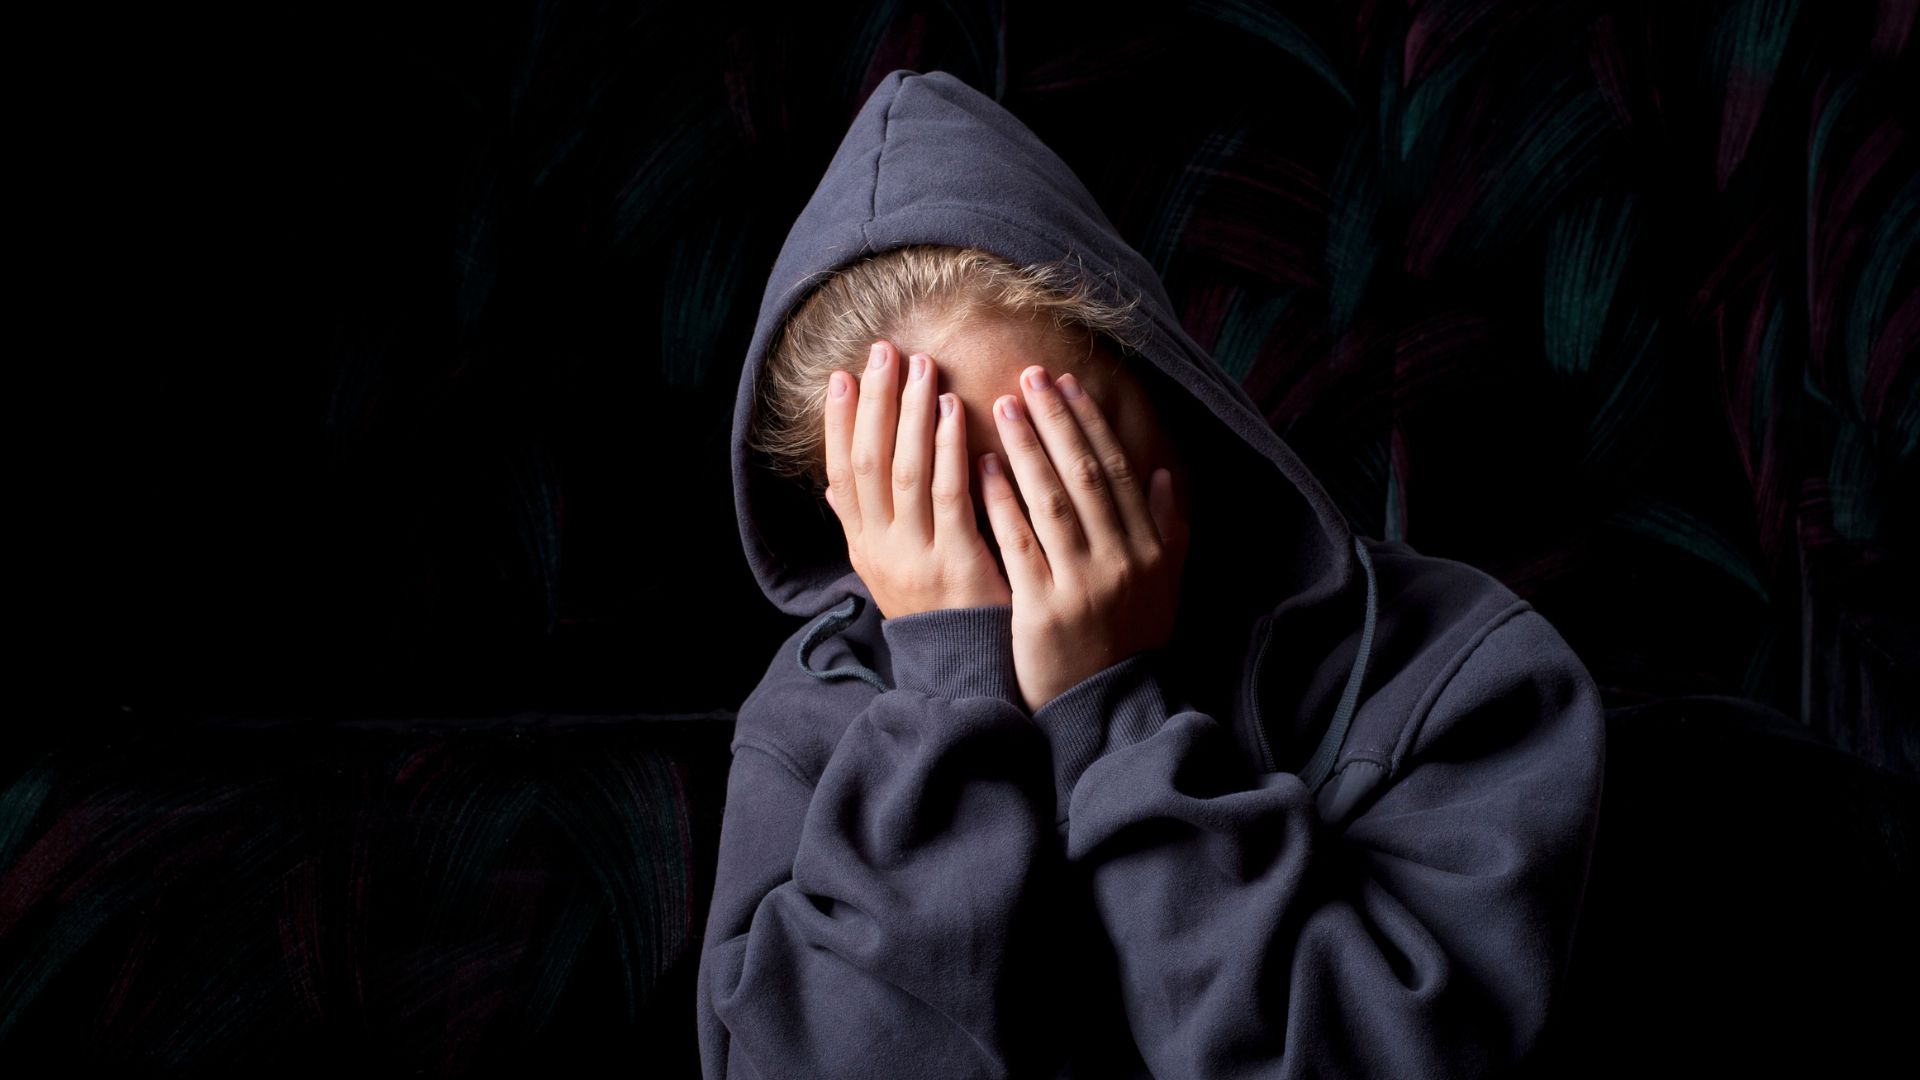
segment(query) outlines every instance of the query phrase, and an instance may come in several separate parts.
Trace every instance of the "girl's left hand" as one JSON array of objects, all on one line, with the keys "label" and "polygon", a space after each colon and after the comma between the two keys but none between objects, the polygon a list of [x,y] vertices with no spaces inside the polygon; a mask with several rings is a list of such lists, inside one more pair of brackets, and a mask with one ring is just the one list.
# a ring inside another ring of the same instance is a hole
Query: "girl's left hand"
[{"label": "girl's left hand", "polygon": [[[1068,374],[1052,385],[1043,366],[1035,365],[1022,372],[1027,408],[1012,394],[995,400],[994,416],[1013,471],[1011,479],[994,454],[984,455],[982,495],[1012,590],[1012,634],[1017,682],[1030,714],[1069,688],[1136,653],[1165,647],[1171,638],[1188,538],[1187,522],[1177,513],[1170,472],[1156,469],[1145,495],[1132,464],[1095,400]],[[1023,514],[1010,479],[1016,480],[1034,520]]]}]

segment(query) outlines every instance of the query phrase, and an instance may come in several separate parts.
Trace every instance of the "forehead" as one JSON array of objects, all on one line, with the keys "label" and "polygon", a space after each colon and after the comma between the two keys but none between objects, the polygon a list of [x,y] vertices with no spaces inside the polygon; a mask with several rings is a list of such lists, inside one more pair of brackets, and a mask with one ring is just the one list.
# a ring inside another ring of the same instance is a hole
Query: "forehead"
[{"label": "forehead", "polygon": [[1096,391],[1123,374],[1121,361],[1092,334],[1062,332],[1044,315],[1025,320],[996,313],[982,313],[930,324],[923,330],[914,327],[897,342],[905,352],[925,351],[933,356],[944,382],[963,395],[976,388],[1011,389],[1024,369],[1039,363],[1053,375],[1070,371]]}]

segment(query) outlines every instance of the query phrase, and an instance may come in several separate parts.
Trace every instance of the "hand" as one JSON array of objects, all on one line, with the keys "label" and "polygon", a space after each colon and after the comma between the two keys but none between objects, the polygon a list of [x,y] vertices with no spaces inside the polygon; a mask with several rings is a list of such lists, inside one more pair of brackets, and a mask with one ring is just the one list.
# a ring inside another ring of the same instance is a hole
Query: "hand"
[{"label": "hand", "polygon": [[916,353],[904,395],[899,390],[900,357],[890,341],[874,343],[867,370],[859,382],[857,410],[851,374],[834,370],[825,410],[828,499],[847,535],[851,563],[884,617],[889,619],[931,610],[1011,603],[1010,587],[976,526],[969,487],[964,406],[956,394],[936,395],[937,374],[931,357]]},{"label": "hand", "polygon": [[[1034,518],[1028,523],[1004,469],[991,454],[983,463],[983,497],[1012,589],[1012,633],[1017,681],[1030,714],[1081,681],[1138,652],[1165,647],[1171,638],[1189,530],[1175,505],[1170,471],[1161,468],[1150,477],[1151,496],[1143,494],[1133,467],[1095,400],[1068,374],[1050,386],[1045,369],[1037,365],[1023,371],[1027,409],[1014,394],[995,400],[995,417],[1019,490]],[[1038,418],[1038,432],[1027,418],[1029,412]]]}]

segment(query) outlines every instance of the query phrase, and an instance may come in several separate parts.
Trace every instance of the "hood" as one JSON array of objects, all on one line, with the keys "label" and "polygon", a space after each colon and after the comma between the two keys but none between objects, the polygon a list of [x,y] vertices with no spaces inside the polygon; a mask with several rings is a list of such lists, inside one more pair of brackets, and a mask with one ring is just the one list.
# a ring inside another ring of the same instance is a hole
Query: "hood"
[{"label": "hood", "polygon": [[[826,275],[862,257],[904,245],[924,243],[980,248],[1020,265],[1076,257],[1115,303],[1139,296],[1143,345],[1130,356],[1143,357],[1166,378],[1156,387],[1149,372],[1136,369],[1155,395],[1176,392],[1184,417],[1173,429],[1189,464],[1194,515],[1183,597],[1202,584],[1202,567],[1259,567],[1264,575],[1260,603],[1306,612],[1348,594],[1355,577],[1352,537],[1345,517],[1244,391],[1183,329],[1158,274],[1118,231],[1069,167],[1006,108],[950,73],[899,70],[886,76],[863,104],[788,236],[769,277],[740,381],[732,430],[732,473],[739,530],[749,564],[768,600],[788,615],[815,616],[863,588],[851,567],[838,521],[809,492],[759,466],[747,443],[759,376],[784,320]],[[1236,570],[1231,594],[1246,598],[1245,570]],[[1233,556],[1212,558],[1231,545],[1245,549]]]}]

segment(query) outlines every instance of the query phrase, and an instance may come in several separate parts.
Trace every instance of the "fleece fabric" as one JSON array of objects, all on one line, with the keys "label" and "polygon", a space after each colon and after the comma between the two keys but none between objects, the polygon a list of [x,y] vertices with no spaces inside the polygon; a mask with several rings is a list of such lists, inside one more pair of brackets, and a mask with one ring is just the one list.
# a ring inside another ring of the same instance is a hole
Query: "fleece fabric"
[{"label": "fleece fabric", "polygon": [[[1185,333],[1157,273],[1122,237],[1072,170],[1004,107],[947,72],[893,71],[862,106],[774,263],[739,384],[731,445],[736,510],[746,558],[770,602],[802,621],[739,710],[714,886],[698,968],[698,1035],[705,1077],[1483,1077],[1523,1060],[1552,1014],[1580,913],[1601,807],[1605,720],[1598,689],[1574,652],[1540,613],[1486,572],[1358,535],[1237,382]],[[1173,645],[1126,657],[1028,715],[1015,683],[1009,604],[882,617],[849,562],[838,520],[805,490],[766,471],[745,444],[761,369],[782,322],[825,274],[872,253],[915,242],[979,247],[1019,264],[1070,259],[1114,302],[1139,297],[1144,346],[1124,350],[1181,440],[1194,477],[1192,535]]]}]

